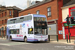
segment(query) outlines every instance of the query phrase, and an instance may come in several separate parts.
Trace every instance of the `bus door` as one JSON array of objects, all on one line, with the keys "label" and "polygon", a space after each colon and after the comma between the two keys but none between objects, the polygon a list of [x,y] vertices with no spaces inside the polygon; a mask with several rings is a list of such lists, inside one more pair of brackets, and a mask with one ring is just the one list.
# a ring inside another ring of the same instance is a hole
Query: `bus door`
[{"label": "bus door", "polygon": [[28,38],[33,37],[33,28],[28,28]]}]

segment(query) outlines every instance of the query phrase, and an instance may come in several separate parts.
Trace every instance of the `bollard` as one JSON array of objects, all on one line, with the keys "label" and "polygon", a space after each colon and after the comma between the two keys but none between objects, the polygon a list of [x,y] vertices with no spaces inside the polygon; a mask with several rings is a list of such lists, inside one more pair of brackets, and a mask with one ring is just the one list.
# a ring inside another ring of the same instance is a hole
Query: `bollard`
[{"label": "bollard", "polygon": [[70,37],[71,33],[69,33],[69,43],[71,43],[71,41]]},{"label": "bollard", "polygon": [[66,35],[67,42],[68,44],[68,35]]},{"label": "bollard", "polygon": [[2,39],[3,37],[3,31],[2,33]]},{"label": "bollard", "polygon": [[74,39],[74,43],[75,45],[75,41]]},{"label": "bollard", "polygon": [[48,41],[50,41],[50,35],[48,35]]},{"label": "bollard", "polygon": [[57,36],[57,43],[58,41],[58,34]]}]

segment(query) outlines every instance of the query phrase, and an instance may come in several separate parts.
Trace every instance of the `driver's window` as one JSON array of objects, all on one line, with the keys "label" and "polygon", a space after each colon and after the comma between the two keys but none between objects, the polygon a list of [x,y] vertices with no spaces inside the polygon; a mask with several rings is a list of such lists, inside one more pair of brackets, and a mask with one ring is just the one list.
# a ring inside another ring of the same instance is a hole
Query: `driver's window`
[{"label": "driver's window", "polygon": [[37,29],[34,29],[35,34],[39,34],[38,33]]},{"label": "driver's window", "polygon": [[46,29],[42,29],[42,34],[45,35],[46,35]]},{"label": "driver's window", "polygon": [[28,34],[33,34],[33,28],[28,28]]}]

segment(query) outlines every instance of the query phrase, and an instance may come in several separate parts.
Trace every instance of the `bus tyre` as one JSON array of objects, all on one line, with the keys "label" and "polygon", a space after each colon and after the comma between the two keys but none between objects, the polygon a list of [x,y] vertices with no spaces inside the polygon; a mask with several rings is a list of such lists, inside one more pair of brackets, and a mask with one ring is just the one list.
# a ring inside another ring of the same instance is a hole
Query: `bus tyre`
[{"label": "bus tyre", "polygon": [[12,41],[12,38],[11,35],[9,40]]},{"label": "bus tyre", "polygon": [[27,42],[27,37],[26,38],[25,36],[24,41]]}]

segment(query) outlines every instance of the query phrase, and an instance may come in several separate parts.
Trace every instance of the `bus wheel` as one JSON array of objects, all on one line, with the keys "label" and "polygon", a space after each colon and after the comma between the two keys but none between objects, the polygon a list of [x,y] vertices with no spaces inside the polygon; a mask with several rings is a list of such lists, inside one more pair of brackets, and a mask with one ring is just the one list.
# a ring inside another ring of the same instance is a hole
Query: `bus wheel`
[{"label": "bus wheel", "polygon": [[26,38],[25,36],[24,41],[27,42],[27,37]]},{"label": "bus wheel", "polygon": [[12,38],[11,35],[9,40],[12,41]]}]

